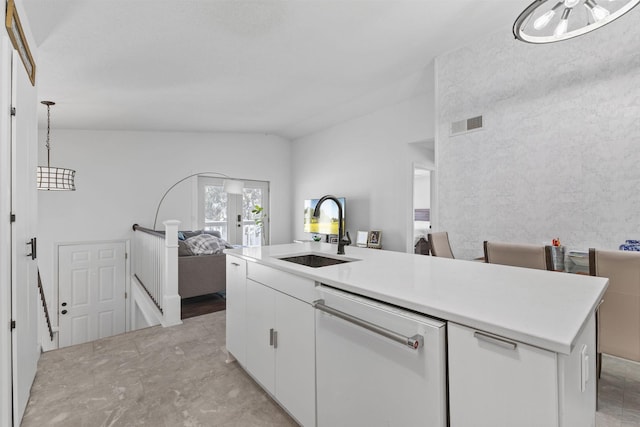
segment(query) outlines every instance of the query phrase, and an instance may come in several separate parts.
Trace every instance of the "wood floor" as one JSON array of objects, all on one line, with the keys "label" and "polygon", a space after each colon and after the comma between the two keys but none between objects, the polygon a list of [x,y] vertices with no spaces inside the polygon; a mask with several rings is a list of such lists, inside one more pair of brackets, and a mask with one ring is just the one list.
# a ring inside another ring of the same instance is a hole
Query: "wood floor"
[{"label": "wood floor", "polygon": [[211,294],[183,299],[181,306],[181,319],[186,319],[211,313],[212,313],[226,309],[226,299],[224,294],[215,293],[217,294]]}]

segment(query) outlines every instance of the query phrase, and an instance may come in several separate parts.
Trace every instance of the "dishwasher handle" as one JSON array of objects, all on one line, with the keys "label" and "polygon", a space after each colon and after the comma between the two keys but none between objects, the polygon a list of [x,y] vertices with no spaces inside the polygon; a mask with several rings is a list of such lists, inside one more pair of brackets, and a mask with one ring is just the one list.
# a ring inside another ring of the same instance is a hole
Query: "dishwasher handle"
[{"label": "dishwasher handle", "polygon": [[418,350],[419,348],[424,346],[424,340],[423,336],[417,334],[410,337],[403,335],[343,312],[324,304],[324,300],[320,299],[313,302],[313,307],[319,310],[327,313],[368,330],[400,343],[414,350]]}]

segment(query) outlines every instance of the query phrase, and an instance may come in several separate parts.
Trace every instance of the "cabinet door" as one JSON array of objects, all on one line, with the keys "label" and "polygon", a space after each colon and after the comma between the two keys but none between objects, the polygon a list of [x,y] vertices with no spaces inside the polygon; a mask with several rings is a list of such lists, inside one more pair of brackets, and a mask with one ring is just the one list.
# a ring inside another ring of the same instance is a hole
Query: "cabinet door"
[{"label": "cabinet door", "polygon": [[517,342],[515,348],[507,348],[499,341],[484,340],[485,335],[476,335],[476,330],[455,324],[448,323],[449,386],[450,396],[450,427],[487,427],[504,426],[537,427],[542,426],[549,427],[558,426],[558,387],[556,354]]},{"label": "cabinet door", "polygon": [[246,301],[246,325],[247,329],[246,354],[246,368],[249,372],[266,390],[275,395],[275,353],[271,338],[276,331],[275,318],[275,305],[276,291],[247,278],[246,283],[247,290]]},{"label": "cabinet door", "polygon": [[315,340],[314,336],[315,314],[311,305],[276,291],[276,322],[277,330],[276,367],[276,388],[275,395],[284,407],[304,426],[315,426]]},{"label": "cabinet door", "polygon": [[226,349],[243,365],[245,365],[246,359],[246,261],[239,258],[227,255],[226,258]]}]

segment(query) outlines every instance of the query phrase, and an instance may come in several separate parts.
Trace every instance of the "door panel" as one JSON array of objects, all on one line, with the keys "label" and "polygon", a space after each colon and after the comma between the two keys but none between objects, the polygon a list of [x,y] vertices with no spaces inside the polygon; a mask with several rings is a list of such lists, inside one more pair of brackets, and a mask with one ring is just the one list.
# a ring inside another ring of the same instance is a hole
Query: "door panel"
[{"label": "door panel", "polygon": [[261,385],[271,393],[275,393],[275,359],[274,344],[271,338],[270,330],[275,332],[275,291],[247,278],[246,283],[246,307],[247,329],[246,368]]},{"label": "door panel", "polygon": [[[278,333],[278,347],[276,351],[276,387],[275,394],[284,407],[303,425],[314,425],[315,419],[315,346],[307,341],[313,343],[315,323],[315,311],[311,305],[276,291],[276,325]],[[306,341],[306,345],[299,344]]]},{"label": "door panel", "polygon": [[123,242],[74,245],[64,245],[59,247],[59,302],[60,347],[82,343],[125,332],[125,246]]},{"label": "door panel", "polygon": [[[208,230],[216,230],[220,232],[223,238],[232,244],[247,246],[259,246],[267,243],[268,221],[269,183],[264,181],[244,180],[243,195],[224,193],[223,188],[223,179],[200,176],[198,180],[198,228]],[[265,227],[256,227],[254,215],[250,212],[256,204],[264,208],[265,220]],[[264,239],[261,233],[265,233]]]},{"label": "door panel", "polygon": [[[5,33],[0,39],[0,111],[5,113],[0,115],[0,218],[9,218],[11,213],[12,175],[11,119],[8,113],[11,106],[11,49],[8,37]],[[6,325],[10,324],[12,313],[11,283],[12,279],[12,241],[11,234],[12,226],[9,221],[0,221],[0,325]],[[6,327],[0,327],[0,426],[10,426],[12,422],[12,331]]]},{"label": "door panel", "polygon": [[12,422],[18,426],[26,407],[40,354],[40,344],[38,340],[38,311],[37,262],[29,256],[31,251],[27,244],[30,239],[36,236],[37,208],[36,171],[37,161],[37,92],[28,79],[16,51],[14,51],[12,61],[12,104],[16,109],[16,115],[12,117],[11,126],[12,161],[11,210],[16,216],[16,221],[12,223],[11,239],[12,265],[12,318],[17,323],[12,333],[13,405],[14,417]]}]

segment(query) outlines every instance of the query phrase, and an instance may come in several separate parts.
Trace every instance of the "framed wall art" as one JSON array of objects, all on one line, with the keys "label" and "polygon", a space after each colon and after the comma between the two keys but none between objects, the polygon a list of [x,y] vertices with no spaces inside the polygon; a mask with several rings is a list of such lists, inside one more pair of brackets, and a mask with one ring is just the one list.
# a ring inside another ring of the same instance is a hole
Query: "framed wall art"
[{"label": "framed wall art", "polygon": [[6,14],[5,25],[14,48],[16,49],[23,63],[32,85],[35,86],[36,66],[25,36],[17,11],[14,0],[9,0],[7,4],[7,10]]}]

